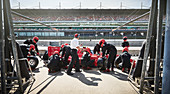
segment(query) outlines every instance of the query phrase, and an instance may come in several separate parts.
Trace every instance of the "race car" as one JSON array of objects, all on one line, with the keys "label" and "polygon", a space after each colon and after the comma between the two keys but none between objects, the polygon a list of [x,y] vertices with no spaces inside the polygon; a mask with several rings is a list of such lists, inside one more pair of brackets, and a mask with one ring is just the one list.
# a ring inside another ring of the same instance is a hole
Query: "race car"
[{"label": "race car", "polygon": [[[90,55],[90,59],[94,61],[92,65],[96,68],[102,67],[103,64],[102,53],[98,54],[92,54]],[[56,51],[60,51],[60,47],[52,46],[48,46],[48,50],[47,52],[46,50],[46,55],[48,51],[48,57],[51,57],[49,56],[54,55],[52,54]],[[82,61],[83,57],[82,59],[83,55],[83,51],[79,50],[77,51],[79,59],[80,66]],[[135,62],[135,60],[131,59],[130,62],[133,63],[133,68],[134,68],[136,64],[132,62]],[[71,58],[73,57],[69,56],[68,60],[68,64],[71,62]],[[109,55],[104,56],[106,57],[106,61]],[[117,56],[119,56],[118,54]]]}]

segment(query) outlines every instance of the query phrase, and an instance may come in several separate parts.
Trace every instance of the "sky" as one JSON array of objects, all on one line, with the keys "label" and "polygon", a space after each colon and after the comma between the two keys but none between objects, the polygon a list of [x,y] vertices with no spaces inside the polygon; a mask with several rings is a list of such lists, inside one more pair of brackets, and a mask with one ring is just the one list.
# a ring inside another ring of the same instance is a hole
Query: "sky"
[{"label": "sky", "polygon": [[[20,8],[22,9],[26,8],[33,9],[38,9],[39,7],[39,1],[40,3],[40,8],[45,9],[58,9],[60,8],[59,6],[61,5],[61,9],[79,9],[81,4],[81,8],[84,9],[101,9],[99,8],[106,9],[120,9],[121,3],[122,1],[122,9],[140,9],[142,4],[142,8],[145,9],[149,9],[151,5],[151,0],[10,0],[11,2],[11,6],[14,10],[15,9],[19,8],[19,2],[20,4]],[[100,7],[101,6],[103,7]]]}]

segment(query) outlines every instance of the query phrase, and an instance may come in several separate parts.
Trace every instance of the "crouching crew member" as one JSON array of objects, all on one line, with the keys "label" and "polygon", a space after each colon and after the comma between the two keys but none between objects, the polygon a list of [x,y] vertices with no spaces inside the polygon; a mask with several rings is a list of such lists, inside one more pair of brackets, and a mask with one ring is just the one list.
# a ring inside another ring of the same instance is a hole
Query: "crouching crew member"
[{"label": "crouching crew member", "polygon": [[122,62],[122,72],[124,72],[126,67],[127,69],[128,67],[128,72],[129,72],[131,65],[130,60],[131,56],[128,52],[128,47],[126,47],[122,50],[122,54],[117,57],[115,61],[115,63],[118,67],[118,64]]},{"label": "crouching crew member", "polygon": [[[112,44],[108,44],[104,39],[102,39],[99,41],[99,44],[101,47],[102,48],[102,56],[103,58],[106,58],[105,55],[109,54],[109,57],[108,57],[108,62],[107,62],[107,70],[105,71],[110,72],[110,62],[112,65],[111,71],[113,71],[113,68],[114,68],[114,62],[117,54],[117,50],[116,47],[113,45]],[[106,52],[107,52],[107,53]],[[103,60],[104,61],[104,60]],[[103,63],[104,63],[104,62]]]},{"label": "crouching crew member", "polygon": [[71,41],[70,45],[71,49],[71,54],[72,58],[68,68],[67,73],[69,75],[74,75],[70,72],[72,71],[72,66],[73,68],[74,63],[76,63],[76,72],[81,72],[80,69],[79,58],[77,52],[77,48],[78,50],[81,49],[79,45],[79,41],[78,40],[80,36],[78,36],[80,35],[76,33],[74,36],[74,37]]},{"label": "crouching crew member", "polygon": [[35,37],[32,38],[34,39],[27,39],[24,43],[24,44],[28,44],[28,45],[32,44],[36,47],[35,48],[37,55],[39,55],[38,46],[37,48],[37,43],[39,39],[39,38],[35,36]]},{"label": "crouching crew member", "polygon": [[94,60],[91,60],[90,58],[92,54],[91,49],[87,47],[86,49],[85,47],[85,55],[84,53],[82,58],[83,58],[81,61],[81,65],[82,65],[84,69],[90,70],[92,68],[90,67],[95,67],[93,63],[94,63]]},{"label": "crouching crew member", "polygon": [[71,49],[69,45],[70,44],[65,43],[63,47],[62,45],[62,51],[61,49],[62,54],[61,57],[63,58],[64,56],[63,63],[63,67],[67,69],[68,61],[68,59],[71,54]]},{"label": "crouching crew member", "polygon": [[125,47],[129,47],[129,42],[127,41],[127,37],[125,36],[124,35],[123,40],[122,47],[124,48]]},{"label": "crouching crew member", "polygon": [[53,73],[61,70],[61,67],[62,65],[60,61],[59,52],[57,51],[55,51],[53,55],[50,57],[50,61],[47,65],[48,69],[49,68],[48,72],[51,73]]}]

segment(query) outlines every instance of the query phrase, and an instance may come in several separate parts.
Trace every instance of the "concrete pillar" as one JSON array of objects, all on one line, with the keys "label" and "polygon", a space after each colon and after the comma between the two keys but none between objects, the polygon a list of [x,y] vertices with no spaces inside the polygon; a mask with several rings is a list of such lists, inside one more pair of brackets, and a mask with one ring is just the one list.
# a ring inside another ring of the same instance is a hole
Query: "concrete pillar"
[{"label": "concrete pillar", "polygon": [[170,48],[169,50],[170,46],[170,0],[167,0],[166,16],[167,18],[166,23],[165,36],[164,51],[164,60],[163,69],[163,73],[162,88],[162,94],[170,94]]}]

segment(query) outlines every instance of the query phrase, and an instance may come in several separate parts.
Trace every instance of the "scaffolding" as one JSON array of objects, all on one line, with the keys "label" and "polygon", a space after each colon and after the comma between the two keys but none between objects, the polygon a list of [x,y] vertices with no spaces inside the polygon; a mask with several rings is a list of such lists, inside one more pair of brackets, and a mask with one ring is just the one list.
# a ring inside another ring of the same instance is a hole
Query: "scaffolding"
[{"label": "scaffolding", "polygon": [[[158,0],[152,0],[152,5],[150,11],[149,21],[147,34],[145,46],[144,51],[144,58],[140,59],[143,61],[142,66],[141,77],[139,79],[140,82],[134,82],[130,75],[131,71],[130,72],[128,77],[131,82],[136,86],[139,88],[139,93],[142,94],[144,93],[144,87],[146,90],[147,82],[151,81],[154,82],[153,88],[155,89],[151,92],[154,92],[154,94],[159,94],[161,90],[159,89],[162,88],[161,83],[161,79],[163,74],[161,68],[163,61],[161,54],[163,50],[162,43],[164,43],[163,40],[164,42],[162,35],[164,34],[163,31],[163,16],[165,9],[164,7],[166,3],[165,4],[165,0],[159,0],[159,2],[158,4]],[[146,72],[147,64],[149,62],[151,67],[149,67],[150,74],[149,72],[147,76],[146,77]],[[152,86],[148,86],[151,87],[148,89],[151,89]],[[161,65],[160,63],[161,61]],[[132,68],[131,69],[132,71]]]},{"label": "scaffolding", "polygon": [[[24,80],[26,81],[25,83],[21,76],[21,72],[20,68],[21,68],[19,61],[26,60],[28,59],[23,58],[19,58],[17,44],[15,40],[15,36],[13,28],[13,24],[12,20],[10,4],[9,0],[0,0],[0,23],[0,43],[0,61],[1,67],[0,65],[1,71],[1,91],[0,89],[1,94],[5,94],[10,93],[13,88],[15,88],[15,90],[21,94],[25,93],[24,92],[24,87],[23,89],[24,84],[26,84],[32,81],[32,79],[30,79]],[[35,80],[32,75],[32,78]],[[29,64],[28,65],[29,67]]]}]

